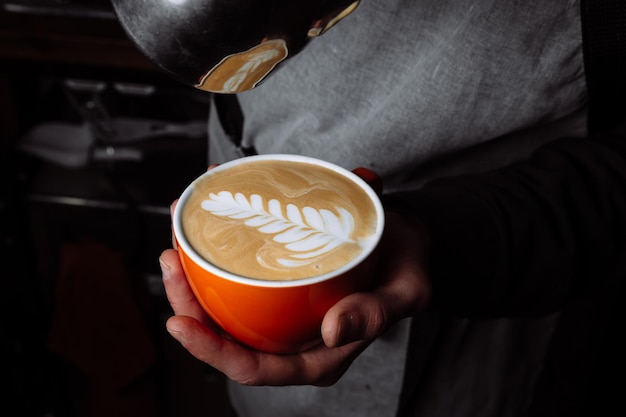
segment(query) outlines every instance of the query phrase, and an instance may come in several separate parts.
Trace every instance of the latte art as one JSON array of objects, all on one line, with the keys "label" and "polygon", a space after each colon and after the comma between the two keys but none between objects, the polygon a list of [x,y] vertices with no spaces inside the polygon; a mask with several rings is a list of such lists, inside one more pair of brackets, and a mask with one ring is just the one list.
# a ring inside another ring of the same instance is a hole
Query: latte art
[{"label": "latte art", "polygon": [[327,168],[286,161],[259,161],[210,175],[194,183],[193,193],[183,212],[183,226],[187,239],[199,254],[215,265],[230,272],[250,278],[277,280],[299,279],[324,274],[339,268],[355,258],[372,244],[370,241],[376,230],[376,212],[367,194],[348,179]]},{"label": "latte art", "polygon": [[[316,258],[329,252],[343,244],[351,244],[358,243],[350,239],[354,229],[354,219],[348,211],[342,208],[337,208],[339,215],[325,209],[319,211],[311,207],[305,207],[300,210],[295,204],[288,204],[284,213],[280,202],[274,199],[269,201],[266,211],[262,196],[253,193],[248,200],[243,194],[238,193],[234,196],[229,191],[223,191],[216,194],[211,193],[208,200],[204,200],[201,204],[202,208],[217,216],[226,216],[232,219],[242,220],[244,225],[254,228],[259,232],[272,235],[272,241],[284,244],[285,252],[291,252],[286,259],[280,257],[274,261],[285,267],[297,267],[315,262]],[[258,263],[266,265],[272,262],[257,256]]]}]

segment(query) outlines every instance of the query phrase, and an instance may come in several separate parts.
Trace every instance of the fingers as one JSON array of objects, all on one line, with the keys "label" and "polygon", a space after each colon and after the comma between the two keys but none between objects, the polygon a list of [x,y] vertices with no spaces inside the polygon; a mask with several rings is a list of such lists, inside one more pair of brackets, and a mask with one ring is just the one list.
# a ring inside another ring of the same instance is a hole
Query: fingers
[{"label": "fingers", "polygon": [[[175,237],[173,221],[170,225],[171,233],[171,243],[173,248],[177,250],[177,242]],[[178,199],[175,199],[170,206],[170,216],[173,220],[174,216],[174,212],[176,207],[178,203]]]},{"label": "fingers", "polygon": [[217,369],[236,382],[246,385],[265,385],[272,386],[295,385],[310,385],[327,386],[336,382],[347,369],[356,356],[367,346],[368,342],[359,342],[336,349],[329,349],[322,345],[306,352],[294,355],[274,355],[251,350],[231,340],[223,338],[217,333],[209,329],[193,318],[182,316],[174,316],[169,319],[166,325],[169,333],[185,347],[193,356]]},{"label": "fingers", "polygon": [[322,325],[322,336],[325,344],[329,347],[341,346],[356,340],[368,340],[378,336],[399,319],[416,314],[426,306],[430,299],[430,286],[425,267],[425,256],[420,231],[398,216],[389,214],[384,239],[381,243],[377,285],[371,292],[356,293],[346,297],[333,306],[325,316]]},{"label": "fingers", "polygon": [[239,344],[221,332],[202,310],[186,280],[176,250],[170,249],[163,252],[160,259],[166,293],[175,315],[169,318],[166,324],[167,331],[177,340],[195,357],[217,369],[236,382],[247,385],[308,385],[329,386],[336,382],[345,372],[356,357],[371,341],[361,341],[330,350],[323,343],[301,354],[289,355],[272,355],[249,349]]},{"label": "fingers", "polygon": [[167,331],[186,348],[193,356],[219,370],[235,381],[247,385],[309,385],[327,386],[336,382],[347,369],[354,359],[372,340],[367,340],[345,345],[331,350],[323,344],[297,355],[271,355],[248,349],[222,333],[203,311],[186,280],[176,250],[170,249],[162,253],[160,260],[167,297],[175,313],[166,323]]},{"label": "fingers", "polygon": [[173,310],[175,315],[182,315],[191,317],[205,324],[209,323],[204,312],[192,291],[187,281],[176,250],[172,249],[164,250],[159,259],[162,272],[163,282],[168,300]]},{"label": "fingers", "polygon": [[358,293],[345,298],[331,308],[325,316],[322,325],[322,336],[326,346],[332,348],[340,346],[359,340],[373,339],[380,335],[390,324],[392,313],[391,308],[383,299],[372,293]]},{"label": "fingers", "polygon": [[381,195],[383,191],[383,182],[381,178],[373,171],[366,168],[360,167],[355,169],[351,171],[358,176],[370,185],[378,195]]},{"label": "fingers", "polygon": [[420,290],[416,277],[405,276],[393,280],[371,292],[356,293],[346,297],[333,306],[325,316],[322,325],[322,337],[327,347],[338,347],[354,341],[374,339],[379,336],[395,322],[412,314]]}]

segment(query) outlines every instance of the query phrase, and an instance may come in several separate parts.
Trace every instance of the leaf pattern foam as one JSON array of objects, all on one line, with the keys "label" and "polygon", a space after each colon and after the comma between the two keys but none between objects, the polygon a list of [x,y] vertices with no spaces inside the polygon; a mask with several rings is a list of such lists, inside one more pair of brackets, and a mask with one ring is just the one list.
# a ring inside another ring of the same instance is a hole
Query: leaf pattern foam
[{"label": "leaf pattern foam", "polygon": [[242,192],[233,194],[228,191],[221,191],[217,193],[210,193],[209,198],[202,201],[201,207],[214,215],[242,221],[246,226],[254,228],[265,234],[275,234],[272,238],[275,242],[283,244],[289,253],[289,259],[279,258],[276,262],[287,267],[295,267],[314,262],[314,258],[325,254],[345,243],[358,243],[350,238],[354,230],[354,218],[346,209],[340,207],[336,209],[338,214],[326,209],[317,209],[307,206],[301,209],[293,204],[287,204],[284,211],[281,203],[274,199],[269,200],[266,208],[262,197],[257,194],[251,194],[248,199]]}]

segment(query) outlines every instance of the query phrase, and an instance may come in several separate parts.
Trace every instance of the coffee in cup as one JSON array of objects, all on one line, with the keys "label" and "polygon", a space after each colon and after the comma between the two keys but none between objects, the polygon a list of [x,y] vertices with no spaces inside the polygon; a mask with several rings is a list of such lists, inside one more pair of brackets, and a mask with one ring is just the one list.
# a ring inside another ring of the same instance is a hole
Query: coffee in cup
[{"label": "coffee in cup", "polygon": [[296,155],[263,155],[243,158],[223,164],[207,172],[194,181],[182,194],[174,212],[173,227],[180,257],[189,283],[200,304],[216,323],[237,340],[259,350],[276,353],[290,353],[300,351],[319,341],[323,315],[340,299],[354,292],[368,289],[373,274],[376,250],[384,227],[384,213],[376,192],[364,181],[353,173],[328,162]]},{"label": "coffee in cup", "polygon": [[326,167],[289,160],[259,160],[217,171],[196,181],[182,213],[182,227],[187,240],[200,255],[215,266],[244,277],[268,280],[289,280],[306,278],[329,273],[349,263],[369,248],[376,234],[378,215],[372,200],[363,188],[356,187],[352,180]]}]

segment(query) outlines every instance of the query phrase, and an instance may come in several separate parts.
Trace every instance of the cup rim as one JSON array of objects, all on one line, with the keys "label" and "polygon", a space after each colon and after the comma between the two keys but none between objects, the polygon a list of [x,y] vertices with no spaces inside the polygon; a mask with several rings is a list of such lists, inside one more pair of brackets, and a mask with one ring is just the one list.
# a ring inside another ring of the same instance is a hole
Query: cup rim
[{"label": "cup rim", "polygon": [[[199,176],[188,185],[180,196],[177,203],[172,217],[173,231],[177,244],[191,260],[202,268],[219,277],[230,281],[251,286],[280,288],[287,287],[300,287],[319,283],[341,275],[357,266],[362,262],[377,248],[383,233],[385,221],[385,215],[381,200],[377,194],[368,183],[352,172],[338,165],[319,159],[300,155],[286,154],[264,154],[243,157],[223,163]],[[243,164],[255,161],[270,161],[277,160],[307,163],[328,168],[352,181],[358,185],[367,193],[375,208],[378,220],[376,230],[372,239],[372,243],[355,258],[341,267],[325,274],[305,278],[290,280],[274,280],[258,279],[237,275],[212,264],[199,255],[188,242],[184,236],[182,225],[182,212],[186,202],[192,194],[195,183],[218,172]]]}]

